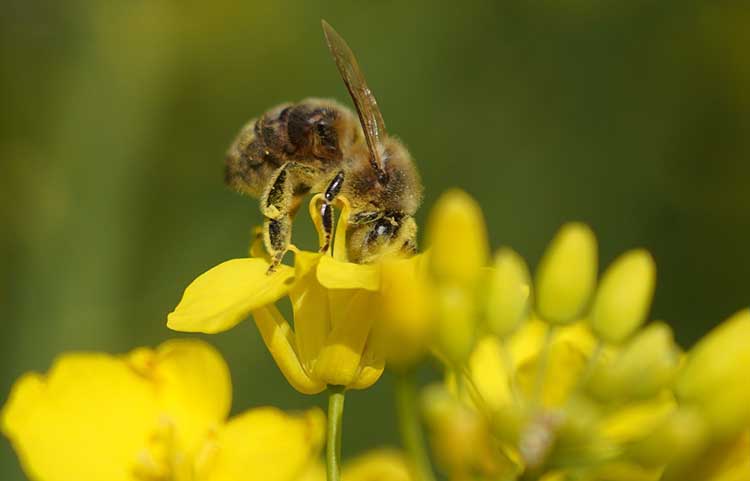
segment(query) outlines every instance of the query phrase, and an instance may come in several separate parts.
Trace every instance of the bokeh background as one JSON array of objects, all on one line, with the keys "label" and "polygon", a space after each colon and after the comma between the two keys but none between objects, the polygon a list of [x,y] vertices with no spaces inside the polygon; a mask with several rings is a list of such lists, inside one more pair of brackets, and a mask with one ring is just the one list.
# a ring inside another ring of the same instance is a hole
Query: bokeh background
[{"label": "bokeh background", "polygon": [[[165,328],[165,318],[191,280],[213,264],[245,254],[251,226],[260,222],[256,202],[230,193],[222,184],[223,153],[242,122],[278,103],[314,95],[349,100],[323,41],[319,20],[327,18],[351,43],[376,94],[390,130],[405,140],[423,173],[427,196],[419,220],[443,189],[460,185],[484,206],[493,245],[510,244],[535,264],[555,229],[567,219],[590,222],[599,236],[603,266],[628,247],[644,246],[652,251],[660,268],[653,317],[670,321],[684,347],[728,315],[749,303],[750,249],[750,10],[747,1],[637,0],[373,1],[74,1],[4,0],[0,6],[0,235],[0,400],[4,400],[14,379],[27,369],[46,370],[56,353],[73,349],[121,352],[179,335]],[[232,366],[236,410],[269,403],[295,409],[325,400],[297,395],[282,379],[250,321],[211,339]],[[396,442],[388,377],[374,388],[348,396],[345,424],[345,449],[348,456],[375,444]],[[0,480],[24,479],[8,442],[0,440]],[[310,231],[295,233],[299,245],[314,245]]]}]

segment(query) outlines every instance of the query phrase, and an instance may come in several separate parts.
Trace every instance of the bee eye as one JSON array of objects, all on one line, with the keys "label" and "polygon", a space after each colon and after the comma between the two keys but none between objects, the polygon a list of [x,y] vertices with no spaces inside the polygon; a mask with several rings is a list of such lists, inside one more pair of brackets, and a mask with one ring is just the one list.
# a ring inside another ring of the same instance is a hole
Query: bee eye
[{"label": "bee eye", "polygon": [[324,121],[318,121],[315,125],[315,130],[321,144],[325,149],[333,151],[337,149],[337,137],[336,133],[334,129],[328,122]]}]

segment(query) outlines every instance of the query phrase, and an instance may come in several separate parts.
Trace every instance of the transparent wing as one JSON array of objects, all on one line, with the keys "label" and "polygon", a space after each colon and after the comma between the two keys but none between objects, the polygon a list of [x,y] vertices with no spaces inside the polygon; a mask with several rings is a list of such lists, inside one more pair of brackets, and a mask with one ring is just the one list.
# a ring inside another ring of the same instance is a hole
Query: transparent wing
[{"label": "transparent wing", "polygon": [[346,85],[357,110],[370,153],[370,163],[377,173],[381,181],[386,179],[385,166],[378,147],[381,143],[381,139],[386,135],[384,122],[375,98],[369,88],[352,51],[346,42],[326,21],[322,19],[322,26],[329,49],[333,56],[339,71]]}]

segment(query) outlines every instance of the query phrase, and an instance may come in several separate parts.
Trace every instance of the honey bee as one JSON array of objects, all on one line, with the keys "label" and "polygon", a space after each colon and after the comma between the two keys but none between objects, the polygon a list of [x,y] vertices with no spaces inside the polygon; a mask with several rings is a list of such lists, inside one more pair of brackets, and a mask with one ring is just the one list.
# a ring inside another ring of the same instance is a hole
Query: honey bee
[{"label": "honey bee", "polygon": [[337,196],[345,196],[351,205],[346,231],[349,260],[356,263],[369,263],[388,253],[413,254],[416,250],[417,227],[413,217],[421,202],[422,188],[419,174],[405,145],[386,132],[384,122],[376,101],[366,82],[353,53],[343,39],[327,22],[321,21],[326,42],[356,108],[358,118],[346,107],[333,100],[310,98],[298,102],[279,105],[265,112],[260,118],[251,120],[243,127],[227,152],[225,181],[234,190],[260,199],[260,210],[264,217],[263,232],[264,245],[271,258],[270,273],[280,263],[291,242],[292,220],[306,193],[323,193],[323,200],[318,208],[324,233],[320,248],[324,253],[330,245],[333,225],[332,204]]}]

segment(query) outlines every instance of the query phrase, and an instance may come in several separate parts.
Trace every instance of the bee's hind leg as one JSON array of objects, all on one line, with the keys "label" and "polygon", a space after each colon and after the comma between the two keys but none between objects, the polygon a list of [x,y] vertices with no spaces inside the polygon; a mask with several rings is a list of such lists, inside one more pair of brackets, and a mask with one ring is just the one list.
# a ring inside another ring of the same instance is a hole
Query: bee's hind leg
[{"label": "bee's hind leg", "polygon": [[269,274],[273,273],[278,265],[280,264],[284,255],[288,249],[291,237],[291,219],[288,215],[280,219],[273,219],[266,217],[264,221],[263,229],[264,241],[265,246],[271,257],[271,264],[268,270]]},{"label": "bee's hind leg", "polygon": [[292,218],[299,204],[299,196],[308,190],[309,180],[315,176],[315,169],[295,162],[287,162],[279,168],[273,181],[261,197],[261,210],[265,218],[263,228],[263,238],[265,247],[271,257],[270,274],[279,265],[291,242]]},{"label": "bee's hind leg", "polygon": [[329,183],[324,193],[324,199],[320,206],[320,213],[324,235],[324,239],[319,252],[325,252],[329,250],[333,228],[333,209],[331,204],[339,193],[342,187],[344,179],[344,171],[339,171]]}]

